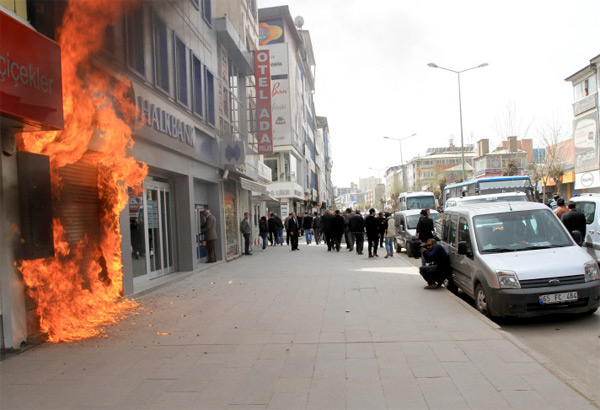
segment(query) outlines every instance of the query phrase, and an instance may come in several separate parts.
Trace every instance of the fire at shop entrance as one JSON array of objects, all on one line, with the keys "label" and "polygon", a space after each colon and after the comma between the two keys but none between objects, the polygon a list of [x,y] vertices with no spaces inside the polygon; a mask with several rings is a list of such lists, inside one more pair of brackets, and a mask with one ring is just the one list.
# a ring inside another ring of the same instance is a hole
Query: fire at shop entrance
[{"label": "fire at shop entrance", "polygon": [[[135,6],[132,2],[106,1],[81,2],[73,0],[68,2],[57,42],[61,48],[64,113],[64,131],[24,133],[19,136],[18,150],[48,156],[50,166],[51,204],[47,204],[52,210],[53,255],[49,257],[18,261],[18,268],[22,272],[33,313],[30,322],[36,324],[50,342],[71,341],[94,336],[101,332],[100,327],[124,316],[136,303],[121,299],[123,288],[121,253],[120,216],[128,201],[128,187],[141,192],[141,185],[147,173],[147,166],[136,162],[127,152],[133,144],[132,128],[135,118],[135,106],[130,97],[130,84],[116,79],[105,72],[94,68],[90,62],[101,48],[106,27],[115,23],[123,12]],[[35,332],[35,326],[30,325],[30,334]]]}]

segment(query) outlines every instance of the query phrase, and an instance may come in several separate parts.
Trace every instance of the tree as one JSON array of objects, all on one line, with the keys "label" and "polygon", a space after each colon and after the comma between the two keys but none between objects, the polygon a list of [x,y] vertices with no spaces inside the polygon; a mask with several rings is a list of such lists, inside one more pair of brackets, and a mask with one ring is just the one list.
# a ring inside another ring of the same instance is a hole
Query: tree
[{"label": "tree", "polygon": [[518,117],[516,105],[512,100],[507,104],[505,113],[503,113],[501,117],[496,117],[496,131],[499,137],[503,139],[503,140],[510,136],[518,136],[525,139],[534,121],[525,122]]},{"label": "tree", "polygon": [[538,138],[542,146],[545,150],[545,157],[544,161],[540,166],[541,179],[543,185],[542,202],[546,202],[546,188],[549,182],[549,178],[553,178],[556,182],[558,188],[560,189],[561,178],[564,174],[565,167],[566,155],[562,142],[566,137],[570,136],[570,131],[567,131],[564,125],[560,122],[556,116],[554,116],[538,128]]}]

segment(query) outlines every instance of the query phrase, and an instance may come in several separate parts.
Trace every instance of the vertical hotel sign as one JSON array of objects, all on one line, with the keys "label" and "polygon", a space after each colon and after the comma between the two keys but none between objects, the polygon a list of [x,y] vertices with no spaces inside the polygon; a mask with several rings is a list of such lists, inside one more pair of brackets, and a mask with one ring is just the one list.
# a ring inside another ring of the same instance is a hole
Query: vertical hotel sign
[{"label": "vertical hotel sign", "polygon": [[268,50],[257,50],[255,53],[255,72],[257,95],[258,135],[258,154],[273,154],[272,117],[271,92],[270,59],[270,55]]}]

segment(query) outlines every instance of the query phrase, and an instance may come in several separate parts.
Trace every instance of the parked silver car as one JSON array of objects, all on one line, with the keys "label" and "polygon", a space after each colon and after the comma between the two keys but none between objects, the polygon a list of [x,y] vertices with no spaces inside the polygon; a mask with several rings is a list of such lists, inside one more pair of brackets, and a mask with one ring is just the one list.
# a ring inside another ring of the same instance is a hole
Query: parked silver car
[{"label": "parked silver car", "polygon": [[561,312],[595,312],[600,304],[600,270],[594,260],[575,243],[563,225],[546,205],[530,202],[513,203],[509,202],[447,208],[444,217],[441,243],[450,256],[452,271],[449,288],[459,288],[474,299],[478,310],[489,316],[531,316]]},{"label": "parked silver car", "polygon": [[[420,209],[399,211],[394,213],[395,227],[395,246],[396,252],[400,253],[403,247],[405,249],[408,256],[415,256],[420,250],[418,244],[418,239],[416,236],[416,229],[420,216]],[[430,218],[434,221],[434,227],[436,222],[440,219],[441,215],[436,211],[430,209]]]}]

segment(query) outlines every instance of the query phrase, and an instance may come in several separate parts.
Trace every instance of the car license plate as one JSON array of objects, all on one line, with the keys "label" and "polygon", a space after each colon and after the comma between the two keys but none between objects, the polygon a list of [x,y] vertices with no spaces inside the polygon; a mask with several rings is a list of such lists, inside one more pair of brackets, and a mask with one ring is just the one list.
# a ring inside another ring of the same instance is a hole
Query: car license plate
[{"label": "car license plate", "polygon": [[576,301],[578,297],[576,290],[571,292],[557,293],[553,294],[541,295],[539,297],[539,304],[547,304],[560,303]]}]

